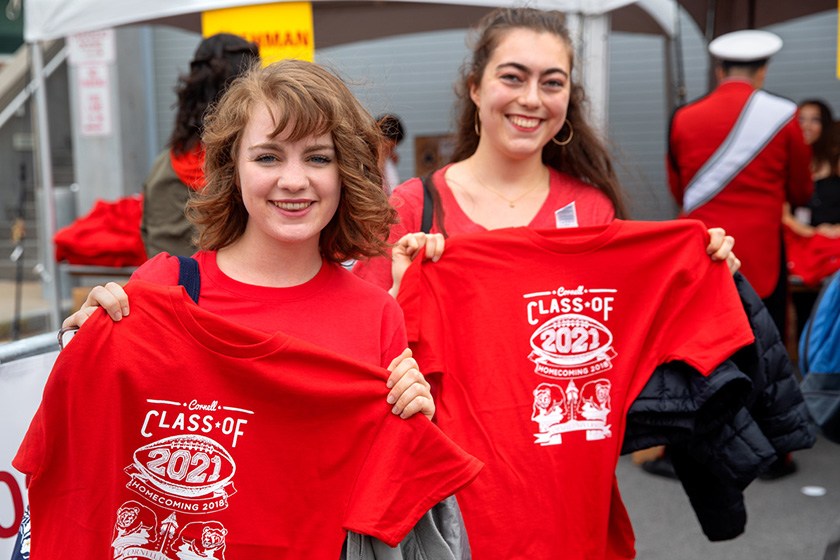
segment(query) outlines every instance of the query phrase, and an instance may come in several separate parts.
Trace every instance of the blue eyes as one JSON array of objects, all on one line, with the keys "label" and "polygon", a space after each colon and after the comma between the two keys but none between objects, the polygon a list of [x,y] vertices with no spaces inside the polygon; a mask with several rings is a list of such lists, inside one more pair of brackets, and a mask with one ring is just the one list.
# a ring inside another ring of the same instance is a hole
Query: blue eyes
[{"label": "blue eyes", "polygon": [[[333,162],[333,158],[325,155],[311,155],[306,157],[306,161],[316,165],[323,166],[328,165]],[[253,161],[262,164],[271,164],[280,161],[279,157],[273,154],[261,154],[254,157]]]}]

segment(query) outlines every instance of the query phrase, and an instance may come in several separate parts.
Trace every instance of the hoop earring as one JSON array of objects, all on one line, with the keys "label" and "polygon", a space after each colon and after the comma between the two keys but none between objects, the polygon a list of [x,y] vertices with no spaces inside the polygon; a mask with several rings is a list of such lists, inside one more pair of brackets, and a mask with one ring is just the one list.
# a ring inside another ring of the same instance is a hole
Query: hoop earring
[{"label": "hoop earring", "polygon": [[[564,146],[570,143],[574,135],[574,131],[572,125],[570,121],[566,120],[564,125],[568,125],[569,129],[569,136],[563,141],[559,141],[554,137],[551,138],[551,141],[555,144],[559,146]],[[562,131],[562,126],[561,129]]]},{"label": "hoop earring", "polygon": [[474,130],[476,134],[476,135],[480,137],[481,133],[479,115],[478,116],[478,111],[477,108],[474,114]]}]

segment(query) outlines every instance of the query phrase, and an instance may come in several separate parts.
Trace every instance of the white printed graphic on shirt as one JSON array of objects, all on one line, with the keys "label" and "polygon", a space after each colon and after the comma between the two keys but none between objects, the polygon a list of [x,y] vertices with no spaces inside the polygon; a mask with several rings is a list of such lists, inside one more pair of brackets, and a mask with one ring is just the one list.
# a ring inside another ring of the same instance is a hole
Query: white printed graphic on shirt
[{"label": "white printed graphic on shirt", "polygon": [[[207,404],[194,400],[187,402],[147,399],[149,406],[140,429],[141,436],[154,440],[134,451],[131,464],[124,469],[130,478],[126,488],[140,495],[142,501],[126,500],[117,511],[112,544],[115,559],[151,558],[161,560],[223,559],[228,531],[221,522],[204,518],[228,507],[228,500],[235,492],[233,481],[236,465],[232,455],[218,440],[226,441],[233,450],[249,421],[243,417],[254,413],[250,410],[220,405],[217,400]],[[188,522],[177,515],[192,515]]]},{"label": "white printed graphic on shirt", "polygon": [[[561,444],[563,433],[584,431],[587,440],[599,440],[611,437],[611,428],[607,422],[611,407],[610,401],[611,383],[605,376],[610,369],[617,354],[613,347],[613,335],[607,325],[615,303],[616,289],[589,289],[580,286],[571,289],[561,287],[555,290],[525,294],[527,321],[536,327],[530,339],[531,351],[527,358],[535,364],[534,373],[552,379],[552,383],[542,382],[533,391],[533,411],[530,419],[538,425],[539,432],[535,434],[535,443],[543,446]],[[597,374],[597,379],[582,380]]]}]

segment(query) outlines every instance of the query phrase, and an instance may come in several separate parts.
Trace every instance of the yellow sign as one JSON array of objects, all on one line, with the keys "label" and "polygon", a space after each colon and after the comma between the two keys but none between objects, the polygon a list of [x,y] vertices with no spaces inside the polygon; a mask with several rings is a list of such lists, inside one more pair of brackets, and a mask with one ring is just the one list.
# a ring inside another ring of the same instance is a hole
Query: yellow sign
[{"label": "yellow sign", "polygon": [[264,65],[283,59],[291,58],[314,61],[314,35],[311,2],[281,2],[277,3],[246,6],[202,12],[202,33],[204,37],[220,33],[229,33],[238,35],[257,44]]}]

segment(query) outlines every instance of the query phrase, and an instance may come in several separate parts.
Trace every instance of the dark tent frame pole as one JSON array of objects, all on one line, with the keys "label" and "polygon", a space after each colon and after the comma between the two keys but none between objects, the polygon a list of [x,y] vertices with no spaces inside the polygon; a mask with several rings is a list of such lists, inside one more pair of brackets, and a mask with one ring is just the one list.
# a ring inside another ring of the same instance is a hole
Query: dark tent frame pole
[{"label": "dark tent frame pole", "polygon": [[16,218],[12,230],[12,237],[15,244],[11,259],[15,264],[15,287],[14,310],[11,328],[11,341],[17,341],[22,333],[22,301],[25,249],[25,217],[26,195],[26,164],[21,161],[19,179],[19,198]]},{"label": "dark tent frame pole", "polygon": [[683,35],[682,31],[681,12],[682,8],[677,4],[675,12],[675,35],[674,39],[676,84],[676,105],[678,107],[686,103],[687,97],[684,66],[684,55],[682,41]]},{"label": "dark tent frame pole", "polygon": [[[708,5],[706,15],[705,34],[706,46],[715,38],[716,30],[717,0],[711,0]],[[715,73],[715,64],[710,54],[707,58],[709,63],[707,78],[707,91],[711,91],[715,88],[717,80]]]}]

